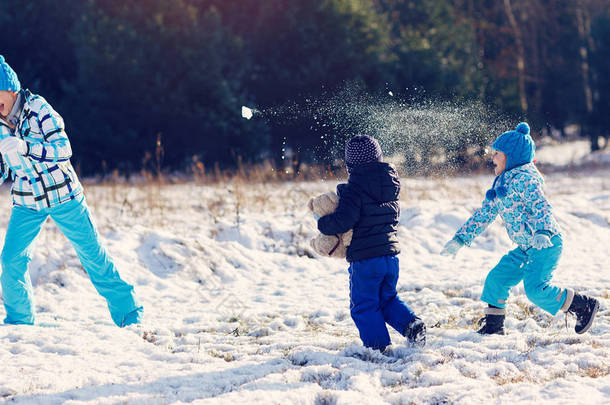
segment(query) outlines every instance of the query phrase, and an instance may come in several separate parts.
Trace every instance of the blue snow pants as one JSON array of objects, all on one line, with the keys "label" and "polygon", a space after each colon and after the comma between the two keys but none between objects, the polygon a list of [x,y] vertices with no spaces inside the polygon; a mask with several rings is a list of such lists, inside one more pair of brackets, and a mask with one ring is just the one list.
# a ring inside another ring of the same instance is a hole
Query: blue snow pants
[{"label": "blue snow pants", "polygon": [[383,256],[350,263],[349,269],[350,279],[350,308],[351,316],[359,330],[359,334],[364,346],[381,350],[392,343],[386,326],[386,322],[402,335],[406,326],[415,318],[415,314],[397,295],[396,287],[399,275],[399,259],[395,256]]},{"label": "blue snow pants", "polygon": [[50,216],[64,235],[69,239],[97,291],[106,299],[113,322],[121,327],[131,323],[139,322],[143,309],[137,299],[133,287],[121,279],[111,258],[102,245],[100,238],[90,215],[84,196],[50,208],[38,211],[18,206],[13,207],[6,234],[5,241],[1,256],[2,272],[0,278],[6,313],[5,324],[33,324],[35,320],[31,279],[28,270],[34,243],[46,219]]},{"label": "blue snow pants", "polygon": [[553,246],[539,250],[532,248],[525,250],[518,248],[503,256],[499,263],[491,270],[486,279],[481,299],[487,303],[500,308],[505,308],[506,302],[509,295],[509,290],[523,280],[525,292],[530,301],[550,314],[555,315],[563,305],[566,299],[567,291],[551,285],[552,273],[556,268],[562,252],[562,239],[560,235],[555,235],[551,240]]}]

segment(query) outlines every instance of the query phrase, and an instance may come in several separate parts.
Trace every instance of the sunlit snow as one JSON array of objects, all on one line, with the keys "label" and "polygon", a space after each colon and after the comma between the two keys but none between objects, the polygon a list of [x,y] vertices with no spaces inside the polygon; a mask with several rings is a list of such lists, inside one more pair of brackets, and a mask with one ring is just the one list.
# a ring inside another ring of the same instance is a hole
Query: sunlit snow
[{"label": "sunlit snow", "polygon": [[[597,297],[602,303],[597,320],[587,335],[575,335],[573,317],[565,328],[563,315],[552,317],[528,302],[521,284],[512,290],[507,309],[506,336],[481,337],[474,332],[485,305],[479,300],[485,275],[512,246],[499,220],[454,260],[439,256],[440,249],[480,203],[493,178],[489,173],[453,178],[402,178],[399,238],[402,245],[399,294],[428,324],[428,345],[422,349],[408,347],[403,338],[392,330],[393,347],[386,356],[363,348],[350,316],[347,265],[345,261],[314,256],[307,242],[317,231],[305,205],[309,197],[334,188],[336,181],[282,184],[230,182],[217,185],[187,184],[156,186],[86,185],[87,197],[101,234],[123,277],[133,284],[145,307],[145,324],[121,329],[114,327],[102,298],[94,291],[71,246],[50,221],[38,238],[30,265],[39,326],[0,326],[0,400],[13,404],[215,403],[331,404],[528,403],[610,403],[610,271],[607,264],[610,239],[610,169],[600,163],[594,168],[546,173],[547,194],[565,234],[564,255],[554,276],[554,283]],[[8,202],[0,214],[0,236],[3,240],[10,212],[8,188],[1,188],[0,200]],[[552,146],[540,147],[541,164],[545,155],[558,159],[557,154],[577,155],[563,144],[553,155]]]}]

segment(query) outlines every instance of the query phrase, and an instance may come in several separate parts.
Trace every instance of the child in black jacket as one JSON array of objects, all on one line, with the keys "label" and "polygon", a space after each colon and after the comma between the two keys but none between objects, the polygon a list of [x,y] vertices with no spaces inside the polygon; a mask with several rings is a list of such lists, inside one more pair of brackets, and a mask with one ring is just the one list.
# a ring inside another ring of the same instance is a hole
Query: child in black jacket
[{"label": "child in black jacket", "polygon": [[386,322],[411,342],[422,347],[425,343],[426,326],[397,295],[396,287],[399,275],[397,227],[398,227],[400,182],[396,171],[390,164],[382,162],[382,154],[380,146],[376,140],[369,136],[355,136],[346,144],[345,161],[349,176],[348,182],[337,186],[339,204],[334,213],[321,217],[318,221],[318,229],[325,235],[335,235],[354,229],[351,243],[347,250],[347,260],[350,264],[349,268],[350,280],[350,311],[364,345],[382,351],[391,343]]}]

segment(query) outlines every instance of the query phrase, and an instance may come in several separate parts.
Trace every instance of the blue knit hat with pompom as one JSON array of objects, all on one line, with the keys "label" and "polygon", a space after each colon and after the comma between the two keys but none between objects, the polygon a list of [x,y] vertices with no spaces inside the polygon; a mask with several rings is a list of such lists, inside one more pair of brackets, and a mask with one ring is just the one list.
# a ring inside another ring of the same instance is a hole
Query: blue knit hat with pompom
[{"label": "blue knit hat with pompom", "polygon": [[17,92],[21,90],[21,85],[16,73],[5,61],[4,57],[0,54],[0,91],[12,91]]},{"label": "blue knit hat with pompom", "polygon": [[515,130],[506,132],[499,136],[493,143],[493,148],[504,153],[507,158],[506,167],[506,171],[513,169],[513,168],[533,161],[535,153],[535,145],[530,133],[530,128],[528,124],[524,122],[518,124]]},{"label": "blue knit hat with pompom", "polygon": [[504,153],[507,158],[506,167],[503,173],[496,177],[492,186],[486,193],[486,199],[491,200],[495,199],[496,197],[503,198],[507,195],[507,189],[504,183],[504,176],[507,171],[524,164],[532,162],[535,154],[535,145],[533,140],[530,135],[530,128],[527,123],[523,122],[518,124],[515,130],[506,132],[499,136],[494,142],[492,147]]}]

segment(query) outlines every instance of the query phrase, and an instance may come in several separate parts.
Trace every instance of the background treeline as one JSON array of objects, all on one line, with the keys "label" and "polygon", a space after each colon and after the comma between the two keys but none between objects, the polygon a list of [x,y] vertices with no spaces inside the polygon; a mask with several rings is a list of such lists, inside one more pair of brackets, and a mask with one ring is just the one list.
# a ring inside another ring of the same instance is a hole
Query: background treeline
[{"label": "background treeline", "polygon": [[[74,163],[87,175],[113,169],[136,170],[159,159],[158,139],[163,143],[163,166],[184,170],[195,162],[229,168],[241,159],[250,162],[271,158],[280,164],[287,148],[293,151],[293,159],[308,161],[330,159],[328,144],[339,144],[359,127],[352,120],[322,117],[297,112],[306,110],[308,102],[349,93],[350,86],[367,95],[389,94],[407,105],[429,99],[492,105],[507,116],[529,120],[534,128],[561,133],[573,123],[596,149],[610,132],[610,3],[606,0],[142,0],[3,0],[0,4],[0,52],[18,73],[23,86],[46,97],[65,118],[75,153]],[[242,104],[268,113],[248,121],[241,117]]]}]

